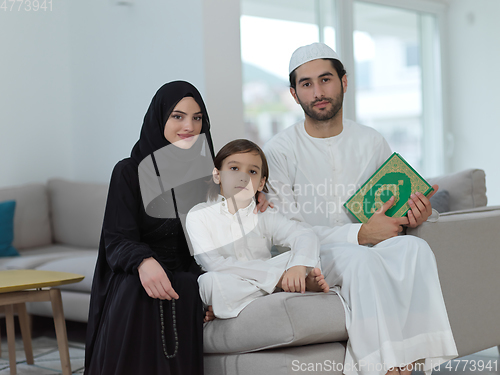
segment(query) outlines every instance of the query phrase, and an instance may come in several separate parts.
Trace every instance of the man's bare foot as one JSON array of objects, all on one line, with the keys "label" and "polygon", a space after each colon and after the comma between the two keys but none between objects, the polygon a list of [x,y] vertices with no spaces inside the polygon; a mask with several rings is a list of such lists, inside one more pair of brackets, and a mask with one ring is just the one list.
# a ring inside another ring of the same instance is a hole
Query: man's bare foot
[{"label": "man's bare foot", "polygon": [[412,363],[404,367],[399,368],[399,371],[401,375],[411,375],[413,368],[414,370],[415,362]]},{"label": "man's bare foot", "polygon": [[327,283],[324,279],[324,275],[322,275],[321,271],[319,268],[315,268],[307,275],[306,280],[306,290],[308,291],[321,292],[325,292],[325,293],[329,291],[329,287]]},{"label": "man's bare foot", "polygon": [[204,318],[204,323],[211,321],[215,319],[216,319],[215,315],[214,315],[212,306],[210,305],[209,305]]},{"label": "man's bare foot", "polygon": [[392,368],[385,374],[388,375],[400,375],[399,368]]}]

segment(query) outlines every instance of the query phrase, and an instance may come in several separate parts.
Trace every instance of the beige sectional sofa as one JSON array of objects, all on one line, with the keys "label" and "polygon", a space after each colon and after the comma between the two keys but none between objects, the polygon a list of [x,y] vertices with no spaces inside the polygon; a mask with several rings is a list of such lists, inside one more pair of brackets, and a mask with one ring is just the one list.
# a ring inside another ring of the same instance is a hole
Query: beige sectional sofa
[{"label": "beige sectional sofa", "polygon": [[[50,179],[47,184],[31,184],[0,189],[0,201],[15,200],[16,204],[14,220],[14,246],[22,256],[14,257],[0,258],[0,270],[11,269],[35,269],[77,273],[86,276],[82,282],[60,286],[66,320],[87,322],[91,285],[97,256],[97,252],[108,186],[104,184],[77,183],[58,179]],[[27,303],[28,313],[43,316],[53,316],[50,302]]]},{"label": "beige sectional sofa", "polygon": [[[205,325],[204,339],[206,375],[310,374],[341,374],[339,363],[343,363],[347,336],[343,306],[338,296],[332,292],[327,294],[304,294],[276,293],[257,300],[244,309],[236,319],[216,320]],[[500,311],[500,302],[497,296],[500,285],[498,270],[500,262],[500,247],[497,240],[500,229],[500,207],[486,207],[485,175],[482,170],[472,169],[451,175],[429,180],[440,184],[441,189],[449,190],[449,204],[451,212],[435,214],[423,225],[407,232],[427,240],[436,256],[443,293],[460,356],[476,352],[500,344],[500,326],[497,322]],[[66,319],[86,322],[93,273],[107,190],[107,185],[77,183],[54,179],[43,185],[29,185],[0,189],[0,201],[16,199],[18,203],[15,219],[15,244],[22,256],[15,258],[0,258],[0,269],[31,268],[75,272],[87,276],[82,283],[61,287]],[[29,313],[50,316],[50,307],[38,304],[29,306]],[[315,366],[315,371],[311,372],[311,365]]]},{"label": "beige sectional sofa", "polygon": [[[500,301],[497,296],[500,285],[500,276],[498,269],[500,262],[500,246],[498,240],[500,229],[500,207],[486,207],[487,202],[484,170],[472,169],[450,175],[427,180],[432,184],[439,183],[441,189],[449,192],[449,205],[451,212],[434,214],[427,222],[415,229],[408,230],[408,234],[415,235],[424,239],[429,243],[435,254],[444,297],[460,357],[500,344],[500,327],[496,322],[500,309]],[[344,312],[340,299],[333,292],[326,295],[304,295],[278,293],[258,299],[245,308],[236,319],[216,320],[207,324],[204,331],[205,365],[208,374],[233,374],[244,375],[267,374],[341,374],[342,367],[338,364],[343,363],[347,336]]]}]

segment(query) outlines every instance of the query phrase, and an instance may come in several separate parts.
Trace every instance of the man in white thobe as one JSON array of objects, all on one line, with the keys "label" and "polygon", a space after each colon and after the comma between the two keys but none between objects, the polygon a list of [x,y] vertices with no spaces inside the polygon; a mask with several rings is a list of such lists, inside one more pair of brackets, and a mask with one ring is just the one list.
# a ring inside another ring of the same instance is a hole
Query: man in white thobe
[{"label": "man in white thobe", "polygon": [[321,42],[298,48],[292,56],[289,66],[291,94],[304,111],[305,119],[277,134],[264,147],[270,170],[271,201],[288,217],[305,222],[312,226],[322,245],[320,254],[323,273],[327,282],[339,295],[344,303],[349,340],[346,350],[344,374],[410,375],[411,371],[406,366],[425,358],[425,371],[429,373],[433,367],[456,356],[457,352],[441,292],[434,255],[425,241],[411,236],[398,236],[405,226],[415,227],[426,221],[433,211],[429,199],[421,194],[412,195],[409,202],[411,209],[405,218],[386,217],[385,212],[393,204],[393,197],[364,224],[353,223],[342,204],[376,171],[392,153],[384,138],[373,129],[344,119],[342,114],[343,96],[347,89],[346,73],[337,53]]}]

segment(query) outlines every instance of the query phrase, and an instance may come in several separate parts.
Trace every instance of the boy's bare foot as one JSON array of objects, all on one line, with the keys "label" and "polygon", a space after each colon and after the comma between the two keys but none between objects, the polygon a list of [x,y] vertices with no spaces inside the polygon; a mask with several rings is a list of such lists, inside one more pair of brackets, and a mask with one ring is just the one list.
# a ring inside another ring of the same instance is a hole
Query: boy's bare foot
[{"label": "boy's bare foot", "polygon": [[400,375],[399,368],[392,368],[385,374],[388,375]]},{"label": "boy's bare foot", "polygon": [[325,292],[325,293],[329,291],[329,287],[327,283],[324,279],[324,275],[322,275],[321,271],[319,268],[315,268],[307,275],[306,280],[306,290],[308,291],[321,292]]},{"label": "boy's bare foot", "polygon": [[404,367],[399,368],[399,371],[401,375],[411,375],[413,368],[414,370],[415,362],[412,363]]}]

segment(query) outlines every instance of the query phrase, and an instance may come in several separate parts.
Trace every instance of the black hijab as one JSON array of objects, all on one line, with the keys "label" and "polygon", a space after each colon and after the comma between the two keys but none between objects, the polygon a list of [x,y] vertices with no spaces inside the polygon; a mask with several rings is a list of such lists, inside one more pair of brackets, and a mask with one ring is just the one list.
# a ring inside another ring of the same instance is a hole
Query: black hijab
[{"label": "black hijab", "polygon": [[134,146],[131,152],[131,158],[138,164],[146,157],[152,153],[170,144],[164,135],[164,130],[166,122],[177,103],[185,97],[190,96],[197,102],[203,114],[202,119],[202,126],[201,133],[205,134],[211,153],[213,159],[215,155],[210,130],[210,124],[208,114],[204,103],[200,93],[192,84],[184,81],[174,81],[165,84],[159,88],[152,100],[144,119],[141,131],[140,138]]}]

